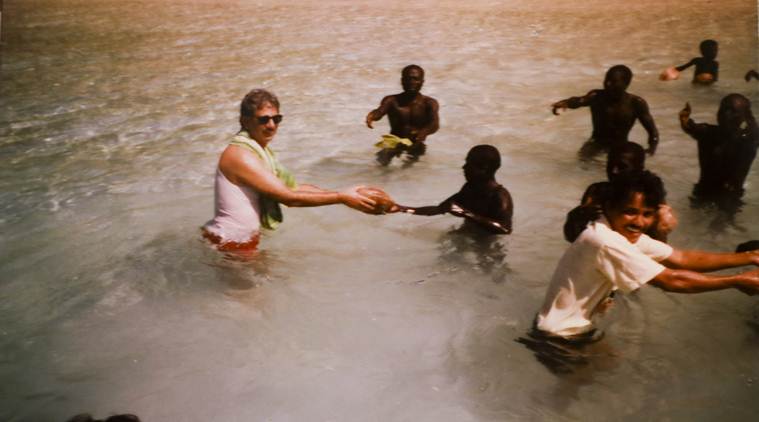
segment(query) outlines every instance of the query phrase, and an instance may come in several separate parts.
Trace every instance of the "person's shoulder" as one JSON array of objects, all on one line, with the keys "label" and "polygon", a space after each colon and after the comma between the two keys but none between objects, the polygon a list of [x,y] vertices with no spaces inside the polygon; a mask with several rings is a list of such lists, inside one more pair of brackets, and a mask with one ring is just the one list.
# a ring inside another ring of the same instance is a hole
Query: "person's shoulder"
[{"label": "person's shoulder", "polygon": [[425,104],[438,106],[438,101],[434,98],[426,95],[422,95],[422,100]]}]

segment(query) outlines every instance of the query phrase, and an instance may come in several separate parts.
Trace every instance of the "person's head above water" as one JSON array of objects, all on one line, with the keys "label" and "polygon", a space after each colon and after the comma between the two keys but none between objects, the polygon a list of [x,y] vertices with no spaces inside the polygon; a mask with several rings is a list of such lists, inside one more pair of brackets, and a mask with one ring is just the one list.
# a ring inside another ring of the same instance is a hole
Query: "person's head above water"
[{"label": "person's head above water", "polygon": [[604,90],[614,98],[621,97],[625,92],[631,82],[633,74],[629,67],[622,65],[615,65],[608,69],[605,75],[604,84]]},{"label": "person's head above water", "polygon": [[247,131],[250,136],[264,146],[272,140],[282,119],[282,115],[279,112],[279,102],[276,96],[272,93],[263,89],[253,89],[243,98],[240,108],[240,121],[241,129]]},{"label": "person's head above water", "polygon": [[737,131],[742,128],[749,127],[752,131],[756,131],[757,124],[751,110],[751,103],[744,95],[733,93],[724,97],[721,102],[717,115],[718,125],[732,132]]},{"label": "person's head above water", "polygon": [[625,142],[612,148],[608,154],[606,170],[608,180],[623,172],[635,170],[639,171],[644,169],[645,165],[645,150],[639,144],[631,142]]},{"label": "person's head above water", "polygon": [[717,56],[718,52],[718,43],[714,40],[708,39],[701,42],[699,46],[700,51],[703,57],[710,60],[714,60]]},{"label": "person's head above water", "polygon": [[401,83],[405,93],[416,94],[420,92],[424,82],[424,70],[420,66],[413,64],[403,67],[401,78]]},{"label": "person's head above water", "polygon": [[657,210],[665,201],[666,193],[660,178],[651,172],[644,170],[642,171],[632,171],[621,173],[611,181],[611,188],[604,204],[603,210],[611,228],[625,237],[630,243],[635,243],[641,235],[649,229],[655,220]]},{"label": "person's head above water", "polygon": [[468,152],[465,163],[463,167],[466,180],[471,183],[485,182],[494,179],[495,173],[501,165],[501,159],[499,151],[493,145],[477,145]]}]

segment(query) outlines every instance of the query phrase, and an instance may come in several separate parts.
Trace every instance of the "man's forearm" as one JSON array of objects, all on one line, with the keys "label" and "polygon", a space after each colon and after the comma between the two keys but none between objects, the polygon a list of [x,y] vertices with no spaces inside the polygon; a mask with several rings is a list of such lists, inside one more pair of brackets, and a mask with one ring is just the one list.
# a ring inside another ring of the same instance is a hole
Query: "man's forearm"
[{"label": "man's forearm", "polygon": [[759,251],[754,251],[738,253],[713,253],[701,251],[682,251],[678,251],[673,260],[667,260],[667,263],[672,264],[674,268],[683,269],[700,272],[706,272],[748,265],[756,264],[759,260]]},{"label": "man's forearm", "polygon": [[679,293],[695,293],[727,289],[740,287],[742,283],[747,282],[747,277],[743,274],[724,276],[717,276],[701,274],[693,271],[683,270],[672,270],[666,269],[650,282],[653,285],[667,291]]}]

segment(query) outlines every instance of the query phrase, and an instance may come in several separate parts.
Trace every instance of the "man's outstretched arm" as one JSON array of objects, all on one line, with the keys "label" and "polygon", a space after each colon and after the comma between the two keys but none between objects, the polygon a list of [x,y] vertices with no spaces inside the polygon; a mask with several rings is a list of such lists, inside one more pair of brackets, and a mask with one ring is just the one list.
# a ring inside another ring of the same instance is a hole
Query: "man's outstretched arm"
[{"label": "man's outstretched arm", "polygon": [[750,295],[759,294],[759,270],[755,270],[733,275],[725,276],[717,276],[702,274],[694,271],[682,270],[665,269],[654,278],[649,284],[667,291],[681,293],[696,293],[734,288]]},{"label": "man's outstretched arm", "polygon": [[382,99],[379,107],[369,112],[366,117],[366,126],[373,129],[372,122],[380,120],[382,117],[386,115],[394,99],[393,96],[387,96]]},{"label": "man's outstretched arm", "polygon": [[593,90],[584,96],[578,97],[571,97],[557,102],[551,105],[553,115],[559,115],[558,111],[559,109],[563,110],[568,108],[571,109],[575,109],[580,107],[589,106],[597,94],[597,90]]},{"label": "man's outstretched arm", "polygon": [[675,249],[669,257],[661,263],[669,268],[689,270],[699,272],[707,272],[742,266],[751,265],[759,266],[759,250],[735,253],[716,253],[694,250],[681,250]]}]

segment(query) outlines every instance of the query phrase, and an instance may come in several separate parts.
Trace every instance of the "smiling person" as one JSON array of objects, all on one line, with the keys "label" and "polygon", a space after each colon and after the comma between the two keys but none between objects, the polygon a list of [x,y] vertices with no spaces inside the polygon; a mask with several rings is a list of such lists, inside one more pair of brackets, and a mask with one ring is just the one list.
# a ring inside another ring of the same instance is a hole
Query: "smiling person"
[{"label": "smiling person", "polygon": [[557,266],[547,291],[543,305],[535,320],[535,328],[543,334],[571,341],[584,341],[600,339],[600,332],[594,327],[593,320],[610,305],[613,293],[617,290],[630,293],[647,284],[672,292],[693,293],[733,288],[750,295],[759,293],[759,269],[732,275],[711,275],[702,273],[746,265],[759,265],[759,250],[737,253],[719,253],[679,250],[649,237],[645,232],[653,224],[658,207],[664,202],[665,193],[661,180],[649,171],[624,172],[611,181],[611,190],[605,200],[602,217],[588,226],[564,253]]},{"label": "smiling person", "polygon": [[435,133],[439,129],[438,103],[435,99],[421,94],[421,89],[424,83],[424,71],[420,66],[412,64],[407,66],[402,70],[401,81],[403,92],[399,94],[390,95],[383,98],[379,107],[369,112],[366,117],[366,126],[373,129],[372,122],[380,120],[383,116],[388,115],[391,131],[390,135],[384,135],[376,145],[382,149],[377,153],[377,161],[383,165],[389,164],[392,159],[406,151],[413,159],[417,159],[427,151],[425,142],[428,135]]},{"label": "smiling person", "polygon": [[245,96],[240,107],[240,131],[233,138],[220,157],[215,178],[215,216],[202,227],[203,234],[223,251],[252,250],[257,247],[261,227],[274,230],[283,220],[279,204],[296,207],[305,207],[340,204],[368,213],[376,213],[376,201],[358,192],[363,186],[357,186],[338,191],[325,190],[313,185],[297,184],[293,176],[278,160],[269,145],[275,136],[283,117],[280,113],[279,101],[275,95],[263,89],[254,89]]}]

